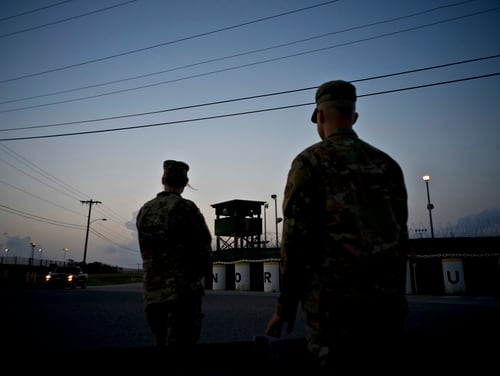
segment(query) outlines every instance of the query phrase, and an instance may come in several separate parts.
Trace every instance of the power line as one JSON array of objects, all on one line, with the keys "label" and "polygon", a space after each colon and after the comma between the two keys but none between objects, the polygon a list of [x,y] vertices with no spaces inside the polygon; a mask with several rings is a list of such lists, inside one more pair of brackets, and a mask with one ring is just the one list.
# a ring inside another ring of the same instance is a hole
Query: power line
[{"label": "power line", "polygon": [[68,194],[58,188],[46,183],[34,176],[20,169],[14,165],[6,161],[2,161],[6,164],[21,172],[26,175],[35,180],[36,180],[41,183],[52,189],[57,191],[67,196],[68,196]]},{"label": "power line", "polygon": [[[43,217],[22,211],[0,204],[0,210],[8,213],[16,215],[23,218],[32,220],[37,222],[49,224],[60,227],[79,230],[84,230],[86,226],[64,222]],[[136,249],[132,249],[120,244],[101,233],[90,227],[90,232],[96,235],[100,238],[120,248],[131,251],[136,252],[140,252]]]},{"label": "power line", "polygon": [[[60,186],[68,192],[64,195],[78,200],[78,196],[82,195],[87,196],[86,194],[70,186],[63,181],[52,175],[48,172],[17,153],[5,145],[1,143],[0,145],[11,157],[20,162],[32,170],[43,176],[46,179],[55,183]],[[6,162],[5,163],[10,165],[14,168],[31,177],[33,177],[15,166]],[[44,183],[37,179],[41,183],[54,189],[54,188],[49,185]]]},{"label": "power line", "polygon": [[112,217],[116,219],[118,221],[122,221],[125,223],[129,222],[130,220],[130,218],[125,218],[118,213],[111,209],[112,208],[106,207],[104,204],[104,208],[100,207],[96,207],[96,209],[100,211],[107,217]]},{"label": "power line", "polygon": [[4,80],[0,80],[0,84],[37,76],[77,67],[89,64],[103,61],[136,53],[185,41],[194,39],[213,34],[261,22],[280,17],[326,5],[332,3],[340,1],[338,0],[334,0],[326,2],[290,11],[275,15],[269,16],[246,22],[210,31],[162,43],[125,52],[108,56],[90,60],[65,66],[44,71],[33,73]]},{"label": "power line", "polygon": [[[90,196],[72,187],[63,181],[59,179],[15,152],[0,142],[0,147],[4,148],[7,153],[11,154],[17,161],[22,163],[45,178],[55,183],[76,196],[65,194],[69,197],[73,199],[78,196]],[[81,213],[63,206],[59,204],[43,198],[35,194],[1,180],[0,179],[0,184],[4,184],[25,194],[26,194],[57,207],[81,216]],[[63,192],[53,186],[46,183],[18,168],[13,164],[3,161],[7,164],[15,169],[45,185],[52,189],[64,194]],[[101,210],[106,212],[106,217],[112,217],[119,218],[119,221],[127,222],[128,220],[116,214],[108,208],[107,210]]]},{"label": "power line", "polygon": [[[39,222],[46,223],[62,227],[82,230],[85,226],[60,221],[48,218],[38,216],[34,214],[29,213],[17,210],[6,206],[0,205],[0,210],[19,216],[25,218]],[[51,201],[14,186],[4,181],[0,181],[0,183],[7,185],[24,193],[36,198],[40,200],[51,204],[59,208],[81,215],[81,213],[71,210]],[[116,245],[118,243],[112,242]]]},{"label": "power line", "polygon": [[22,107],[4,110],[0,110],[0,113],[4,113],[49,106],[74,102],[83,100],[92,99],[127,92],[154,87],[162,85],[206,76],[264,64],[324,51],[336,48],[355,44],[395,35],[424,28],[473,16],[499,10],[500,6],[486,10],[465,15],[451,18],[426,24],[377,35],[356,40],[314,49],[292,54],[240,65],[202,73],[185,77],[177,78],[169,80],[131,88],[112,91],[110,92],[92,95],[84,97],[70,99],[49,103]]},{"label": "power line", "polygon": [[50,201],[32,193],[1,180],[0,179],[0,183],[8,186],[19,191],[38,199],[42,201],[44,201],[67,211],[81,215],[81,213],[75,211],[64,207],[54,202]]},{"label": "power line", "polygon": [[[55,183],[71,193],[82,196],[90,196],[74,188],[23,157],[0,142],[0,147],[4,148],[6,152],[18,161],[22,163],[45,178]],[[0,180],[0,184],[3,184],[40,200],[44,201],[64,210],[81,215],[81,213],[62,206],[62,205],[48,200],[4,181]],[[18,168],[14,165],[4,161],[5,163],[33,179],[34,179],[52,189],[64,194],[65,193],[51,185],[47,184],[35,177]],[[109,209],[105,210],[107,217],[113,216],[125,222],[129,221],[120,217]],[[74,199],[76,197],[66,194],[68,196]]]},{"label": "power line", "polygon": [[[22,163],[45,178],[57,184],[71,194],[65,194],[65,195],[73,199],[78,200],[78,197],[85,196],[91,196],[71,186],[30,161],[0,142],[0,147],[4,148],[7,153],[17,161]],[[81,215],[81,213],[64,207],[58,204],[42,198],[21,188],[15,186],[4,181],[0,180],[0,183],[10,186],[12,188],[22,192],[38,199],[49,203],[65,210],[71,212]],[[8,162],[4,161],[4,163],[45,185],[52,189],[64,194],[64,192],[63,192],[51,185],[47,184],[12,164]],[[112,216],[126,222],[129,220],[120,216],[109,208],[103,209],[97,208],[106,212],[106,216],[110,217]]]},{"label": "power line", "polygon": [[[0,132],[22,130],[72,125],[95,122],[99,122],[126,118],[137,117],[156,114],[202,107],[224,104],[242,101],[262,98],[294,93],[316,89],[314,85],[313,87],[309,87],[269,93],[223,100],[198,104],[146,112],[91,119],[81,120],[69,122],[55,123],[22,127],[0,129]],[[492,59],[500,57],[500,53],[496,55],[493,55],[448,63],[420,68],[413,69],[380,75],[357,80],[356,82],[366,81],[397,76],[407,74],[442,68],[447,67],[475,62]]]},{"label": "power line", "polygon": [[90,12],[75,16],[60,20],[45,24],[25,29],[21,30],[0,35],[0,38],[3,38],[19,34],[26,32],[37,30],[42,28],[58,24],[76,19],[84,17],[90,15],[98,13],[114,8],[128,4],[137,1],[135,0],[131,0],[126,2],[107,7]]},{"label": "power line", "polygon": [[25,212],[17,210],[7,206],[0,204],[0,210],[1,210],[29,219],[50,224],[68,228],[78,229],[80,230],[84,229],[84,226],[76,224],[69,223],[55,220],[39,216]]},{"label": "power line", "polygon": [[65,3],[69,3],[73,0],[64,0],[66,1],[61,1],[58,3],[34,9],[20,13],[5,17],[1,18],[0,17],[0,21],[4,21],[6,20],[15,18],[29,14],[37,12],[61,5]]},{"label": "power line", "polygon": [[91,229],[91,232],[102,239],[115,245],[119,247],[120,248],[138,253],[141,252],[137,249],[134,249],[126,247],[116,242],[104,235],[94,229]]},{"label": "power line", "polygon": [[[287,109],[313,105],[314,102],[283,106],[264,109],[225,114],[189,119],[167,122],[155,123],[124,127],[114,128],[99,130],[67,133],[37,136],[19,137],[8,138],[0,139],[0,142],[22,140],[48,138],[71,136],[101,133],[139,129],[169,125],[217,119],[240,116],[259,113],[268,112]],[[492,77],[500,75],[500,72],[493,73],[452,80],[438,82],[396,89],[389,90],[362,95],[358,95],[358,97],[365,97],[418,89],[449,84],[484,78]],[[354,80],[350,82],[357,82],[361,80]]]},{"label": "power line", "polygon": [[351,31],[358,30],[368,27],[376,26],[425,14],[438,10],[459,5],[478,0],[468,0],[457,3],[436,7],[413,13],[380,21],[370,23],[351,27],[326,33],[281,44],[261,48],[225,56],[188,64],[164,70],[126,78],[104,82],[92,85],[49,93],[9,100],[0,102],[0,104],[6,104],[39,98],[57,95],[99,87],[138,79],[171,72],[183,69],[220,61],[275,49],[305,42]]}]

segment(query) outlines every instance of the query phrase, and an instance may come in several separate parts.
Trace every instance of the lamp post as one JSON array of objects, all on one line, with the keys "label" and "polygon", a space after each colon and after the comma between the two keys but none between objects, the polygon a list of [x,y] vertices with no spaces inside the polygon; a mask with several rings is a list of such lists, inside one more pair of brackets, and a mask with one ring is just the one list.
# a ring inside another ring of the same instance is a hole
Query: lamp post
[{"label": "lamp post", "polygon": [[275,224],[276,230],[275,228],[276,234],[276,248],[279,248],[278,233],[278,222],[279,224],[282,220],[282,218],[279,218],[277,215],[277,196],[276,194],[272,194],[271,197],[274,200],[275,204]]},{"label": "lamp post", "polygon": [[266,209],[268,209],[269,205],[266,201],[264,204],[264,213],[263,217],[264,221],[264,248],[266,248],[267,244],[267,234],[266,217]]},{"label": "lamp post", "polygon": [[65,263],[65,261],[66,253],[70,250],[66,247],[62,249],[63,253],[63,263]]},{"label": "lamp post", "polygon": [[30,244],[32,248],[31,256],[30,261],[30,265],[33,265],[34,255],[34,251],[37,244],[37,243],[33,241],[33,242],[30,243]]},{"label": "lamp post", "polygon": [[90,224],[97,221],[107,221],[107,219],[105,218],[101,218],[90,221],[90,212],[89,214],[87,223],[86,234],[84,249],[83,264],[84,268],[86,265],[86,259],[88,242],[88,238],[89,234]]},{"label": "lamp post", "polygon": [[421,178],[425,181],[426,186],[427,198],[427,208],[429,212],[430,229],[431,233],[431,238],[434,238],[434,233],[432,217],[432,209],[434,209],[434,205],[431,203],[430,199],[429,186],[429,182],[431,178],[429,175],[425,175]]}]

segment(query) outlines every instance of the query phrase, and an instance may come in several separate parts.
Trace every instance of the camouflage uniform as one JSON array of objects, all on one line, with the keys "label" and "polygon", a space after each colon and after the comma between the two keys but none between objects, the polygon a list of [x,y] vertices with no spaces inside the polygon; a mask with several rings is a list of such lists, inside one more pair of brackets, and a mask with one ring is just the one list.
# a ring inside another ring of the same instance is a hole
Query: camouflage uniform
[{"label": "camouflage uniform", "polygon": [[192,201],[182,198],[179,193],[164,191],[148,202],[139,210],[136,222],[139,235],[139,241],[144,271],[143,294],[145,309],[149,326],[156,337],[156,345],[160,347],[169,346],[169,348],[192,346],[199,340],[202,317],[202,298],[205,294],[202,280],[209,272],[212,265],[211,256],[211,234],[199,209]]},{"label": "camouflage uniform", "polygon": [[304,150],[293,160],[284,193],[283,210],[284,219],[281,252],[281,293],[278,300],[277,313],[287,321],[294,319],[299,301],[306,315],[308,348],[325,367],[331,367],[350,351],[366,353],[367,340],[384,342],[384,338],[400,340],[404,330],[404,320],[407,313],[405,290],[406,276],[407,196],[402,169],[390,156],[360,139],[352,129],[342,129]]}]

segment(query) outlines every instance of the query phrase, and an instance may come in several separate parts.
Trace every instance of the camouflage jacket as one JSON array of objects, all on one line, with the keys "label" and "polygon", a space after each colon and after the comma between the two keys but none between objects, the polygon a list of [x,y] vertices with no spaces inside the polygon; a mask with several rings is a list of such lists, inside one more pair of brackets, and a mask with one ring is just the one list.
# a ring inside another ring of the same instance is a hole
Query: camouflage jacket
[{"label": "camouflage jacket", "polygon": [[201,281],[210,269],[212,264],[211,257],[211,234],[203,216],[198,207],[191,201],[183,198],[177,193],[164,191],[159,193],[155,198],[144,204],[137,214],[136,225],[138,230],[139,244],[143,263],[144,279],[143,292],[145,304],[155,303],[175,300],[187,296],[204,296],[204,289]]},{"label": "camouflage jacket", "polygon": [[381,296],[390,296],[405,301],[407,220],[407,193],[401,168],[390,156],[360,139],[352,129],[338,131],[321,141],[307,148],[295,157],[288,174],[283,203],[283,229],[281,251],[281,292],[278,302],[278,311],[282,317],[295,315],[298,303],[302,301],[304,310],[311,312],[326,311],[334,304],[367,302]]}]

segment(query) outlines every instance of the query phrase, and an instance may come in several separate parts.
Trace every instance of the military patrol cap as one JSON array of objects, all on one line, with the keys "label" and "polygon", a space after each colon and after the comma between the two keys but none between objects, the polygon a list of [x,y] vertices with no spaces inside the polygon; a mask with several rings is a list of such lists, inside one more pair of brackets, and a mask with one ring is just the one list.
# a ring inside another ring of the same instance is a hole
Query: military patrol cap
[{"label": "military patrol cap", "polygon": [[184,162],[180,161],[172,160],[165,160],[163,163],[163,171],[164,169],[163,178],[164,182],[171,186],[175,188],[184,187],[188,183],[188,178],[187,174],[189,170],[189,165]]},{"label": "military patrol cap", "polygon": [[[356,102],[357,97],[356,90],[355,86],[350,83],[346,81],[340,80],[333,80],[335,81],[330,81],[323,84],[317,89],[315,97],[316,105],[328,101],[335,101]],[[312,123],[316,123],[317,112],[317,108],[315,108],[311,118]]]}]

